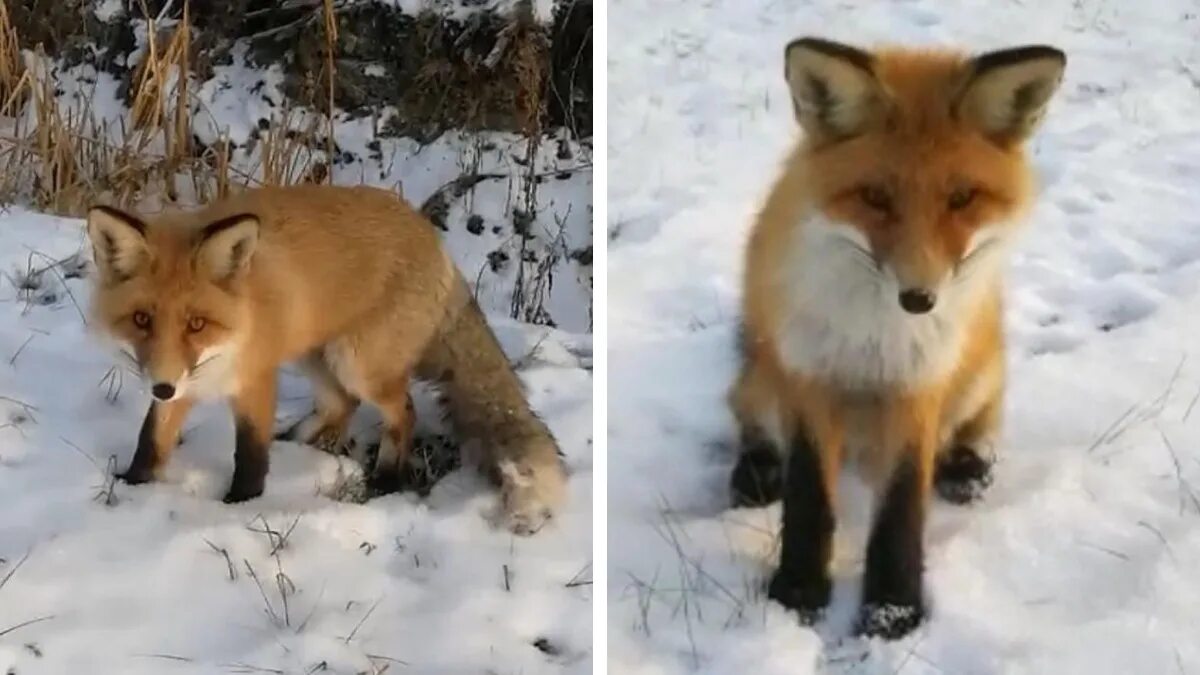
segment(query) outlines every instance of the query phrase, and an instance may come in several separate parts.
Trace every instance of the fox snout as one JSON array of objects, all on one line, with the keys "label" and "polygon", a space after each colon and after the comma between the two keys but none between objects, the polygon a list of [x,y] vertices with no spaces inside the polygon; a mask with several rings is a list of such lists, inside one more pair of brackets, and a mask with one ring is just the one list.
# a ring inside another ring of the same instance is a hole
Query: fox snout
[{"label": "fox snout", "polygon": [[187,376],[191,366],[180,359],[170,359],[147,357],[139,358],[139,363],[143,380],[149,385],[152,396],[158,401],[163,402],[172,400],[181,390],[183,381]]},{"label": "fox snout", "polygon": [[926,288],[922,288],[918,287],[901,290],[898,295],[899,305],[907,312],[913,314],[924,314],[932,310],[936,304],[937,296],[935,292]]},{"label": "fox snout", "polygon": [[146,381],[150,386],[151,394],[157,401],[164,402],[172,400],[181,390],[181,381],[187,373],[184,373],[175,378],[170,378],[152,375],[149,371],[144,376]]},{"label": "fox snout", "polygon": [[897,301],[900,307],[909,314],[918,315],[929,313],[936,307],[940,290],[952,273],[952,265],[941,256],[925,254],[905,259],[894,258],[889,265],[898,286]]},{"label": "fox snout", "polygon": [[897,302],[906,313],[920,315],[934,311],[940,301],[944,302],[952,290],[981,275],[985,277],[998,269],[995,263],[1005,251],[1006,235],[992,232],[962,246],[948,245],[917,247],[895,250],[881,266],[896,283]]}]

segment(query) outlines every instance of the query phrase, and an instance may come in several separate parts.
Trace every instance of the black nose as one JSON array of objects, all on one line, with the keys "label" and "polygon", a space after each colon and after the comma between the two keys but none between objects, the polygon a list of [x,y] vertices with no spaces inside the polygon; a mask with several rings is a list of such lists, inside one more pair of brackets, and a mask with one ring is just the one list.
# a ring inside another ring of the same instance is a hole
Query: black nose
[{"label": "black nose", "polygon": [[936,300],[935,294],[929,290],[917,288],[904,290],[899,295],[899,302],[902,308],[909,313],[918,314],[923,314],[928,312],[934,307]]},{"label": "black nose", "polygon": [[175,387],[168,383],[157,383],[152,386],[152,395],[157,399],[161,401],[166,401],[172,398],[175,393]]}]

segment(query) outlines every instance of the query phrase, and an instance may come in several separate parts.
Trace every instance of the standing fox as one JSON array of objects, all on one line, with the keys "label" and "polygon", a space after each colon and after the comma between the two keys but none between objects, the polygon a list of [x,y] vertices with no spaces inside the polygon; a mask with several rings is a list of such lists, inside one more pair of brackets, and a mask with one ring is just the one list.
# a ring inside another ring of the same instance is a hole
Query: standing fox
[{"label": "standing fox", "polygon": [[435,382],[441,388],[452,424],[460,436],[490,449],[489,464],[501,482],[502,513],[509,527],[520,534],[536,531],[563,498],[565,478],[554,437],[527,404],[521,386],[467,287],[429,222],[391,193],[376,189],[311,186],[251,190],[196,212],[167,214],[150,220],[101,205],[88,212],[87,227],[98,271],[92,311],[103,330],[131,348],[154,397],[141,431],[132,463],[120,478],[134,484],[151,481],[176,444],[184,418],[195,401],[229,396],[235,417],[235,469],[225,502],[245,501],[263,493],[276,404],[276,370],[284,362],[299,361],[314,385],[316,410],[289,433],[297,441],[329,446],[344,438],[352,412],[364,398],[379,408],[386,426],[371,479],[376,488],[393,488],[409,453],[413,423],[408,384],[412,376]]},{"label": "standing fox", "polygon": [[750,239],[745,268],[743,365],[729,400],[740,427],[742,450],[731,480],[736,505],[762,505],[783,496],[782,555],[768,589],[769,596],[812,622],[829,602],[835,489],[843,459],[855,460],[877,498],[868,546],[857,632],[896,639],[914,629],[926,617],[922,593],[924,520],[931,489],[954,503],[972,502],[991,481],[990,444],[999,426],[1005,372],[1000,275],[1009,245],[1032,200],[1033,180],[1023,148],[1062,78],[1066,55],[1048,46],[1021,47],[969,57],[955,53],[888,49],[873,53],[820,39],[804,37],[785,49],[785,75],[805,139],[792,153],[760,213]]}]

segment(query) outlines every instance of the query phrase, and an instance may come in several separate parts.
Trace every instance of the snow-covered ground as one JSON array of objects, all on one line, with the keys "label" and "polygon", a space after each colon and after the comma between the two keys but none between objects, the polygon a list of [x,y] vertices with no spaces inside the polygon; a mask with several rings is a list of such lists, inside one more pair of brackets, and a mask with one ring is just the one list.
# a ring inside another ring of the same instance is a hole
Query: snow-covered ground
[{"label": "snow-covered ground", "polygon": [[[1200,673],[1200,396],[1200,391],[1200,52],[1200,3],[1055,0],[1047,2],[937,1],[614,0],[609,10],[609,152],[609,656],[612,673]],[[952,44],[978,50],[1045,41],[1068,52],[1067,77],[1031,150],[1043,185],[1037,207],[1009,275],[1010,389],[996,481],[983,503],[966,508],[935,504],[927,537],[932,621],[906,640],[888,643],[847,638],[857,599],[865,516],[861,490],[847,496],[859,506],[839,541],[833,611],[814,631],[765,598],[760,588],[771,567],[779,508],[732,511],[726,505],[733,425],[722,398],[733,377],[742,247],[752,215],[797,131],[782,76],[782,45],[803,33],[860,43]]]},{"label": "snow-covered ground", "polygon": [[[418,205],[465,175],[483,176],[475,187],[446,198],[444,237],[527,385],[531,402],[556,434],[570,470],[569,502],[552,524],[530,539],[491,528],[485,518],[497,495],[472,469],[455,470],[427,498],[397,494],[359,504],[337,499],[359,465],[295,443],[276,443],[264,497],[234,507],[219,502],[232,470],[232,421],[223,405],[194,411],[161,484],[133,488],[111,480],[130,461],[149,395],[86,325],[89,251],[80,220],[56,218],[9,205],[0,214],[0,673],[199,673],[591,673],[592,660],[592,563],[591,184],[589,147],[574,141],[546,138],[530,166],[527,140],[510,134],[449,134],[424,147],[406,139],[378,138],[372,120],[340,117],[334,131],[344,160],[333,167],[334,181],[397,188]],[[259,103],[265,96],[280,100],[273,75],[233,65],[217,67],[213,81],[198,84],[192,131],[206,143],[223,134],[237,145],[233,163],[251,169],[258,158],[247,142],[261,117],[280,123],[279,111]],[[80,69],[58,75],[63,100],[91,101],[94,114],[110,119],[121,114],[112,78]],[[307,382],[284,370],[277,418],[281,428],[312,406]],[[369,442],[379,417],[365,409],[355,426]],[[419,424],[434,425],[429,396],[418,399]],[[506,320],[516,303],[522,317],[554,322],[555,328]],[[536,175],[536,197],[526,190],[529,175]]]}]

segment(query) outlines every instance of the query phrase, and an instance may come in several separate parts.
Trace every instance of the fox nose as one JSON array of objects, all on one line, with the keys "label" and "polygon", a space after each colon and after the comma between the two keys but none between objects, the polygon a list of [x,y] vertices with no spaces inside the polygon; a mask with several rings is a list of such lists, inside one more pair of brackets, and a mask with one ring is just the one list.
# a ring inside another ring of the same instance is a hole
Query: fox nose
[{"label": "fox nose", "polygon": [[914,314],[923,314],[929,312],[934,306],[936,302],[936,295],[931,291],[921,288],[905,289],[899,293],[899,303],[906,312]]},{"label": "fox nose", "polygon": [[172,384],[166,383],[155,383],[151,389],[152,394],[158,401],[166,401],[171,399],[175,393],[175,388]]}]

